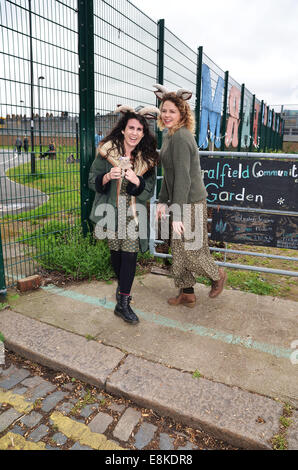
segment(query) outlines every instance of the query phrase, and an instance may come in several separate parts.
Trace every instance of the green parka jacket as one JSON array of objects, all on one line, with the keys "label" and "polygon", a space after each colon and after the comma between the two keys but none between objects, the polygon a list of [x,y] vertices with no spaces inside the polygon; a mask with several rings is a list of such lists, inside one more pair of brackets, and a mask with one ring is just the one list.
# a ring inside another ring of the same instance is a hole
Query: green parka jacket
[{"label": "green parka jacket", "polygon": [[[111,170],[112,166],[108,160],[98,155],[92,164],[89,175],[88,185],[91,190],[95,191],[95,197],[89,218],[95,224],[99,224],[103,227],[107,227],[108,221],[114,224],[116,231],[118,226],[117,189],[117,180],[111,180],[105,185],[102,184],[103,176]],[[130,182],[127,185],[127,193],[135,197],[137,208],[137,214],[139,223],[140,235],[140,248],[141,252],[147,251],[149,247],[150,223],[149,215],[147,213],[147,202],[153,196],[156,182],[156,168],[152,168],[146,172],[143,176],[138,176],[140,183],[138,187]],[[138,210],[138,205],[142,206],[143,210]],[[110,216],[114,220],[109,220]]]}]

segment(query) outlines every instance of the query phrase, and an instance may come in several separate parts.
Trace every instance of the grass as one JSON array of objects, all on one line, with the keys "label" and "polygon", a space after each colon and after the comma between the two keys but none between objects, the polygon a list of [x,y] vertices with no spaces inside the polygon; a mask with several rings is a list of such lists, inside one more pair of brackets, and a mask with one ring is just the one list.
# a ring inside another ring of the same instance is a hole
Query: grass
[{"label": "grass", "polygon": [[114,277],[114,273],[110,261],[110,252],[106,240],[94,240],[90,232],[85,238],[80,229],[75,229],[70,232],[66,232],[62,234],[56,233],[47,243],[47,255],[39,257],[39,263],[46,269],[50,271],[58,271],[67,275],[75,280],[94,279],[107,281]]},{"label": "grass", "polygon": [[[268,295],[275,296],[279,294],[280,288],[278,285],[271,283],[267,281],[263,278],[261,273],[228,269],[227,272],[227,278],[226,287],[229,287],[233,289],[238,289],[243,291],[252,293],[260,295]],[[206,285],[211,285],[211,281],[208,279],[201,276],[197,278],[197,282]]]},{"label": "grass", "polygon": [[[28,211],[22,212],[22,219],[26,218],[38,220],[46,218],[60,211],[77,215],[77,217],[80,213],[80,169],[78,164],[67,164],[65,159],[69,152],[63,151],[57,151],[57,157],[55,160],[41,159],[36,158],[36,174],[31,175],[31,162],[10,169],[6,174],[6,176],[17,183],[34,188],[50,196],[48,201],[41,206]],[[7,215],[4,220],[19,220],[20,214],[15,215]]]},{"label": "grass", "polygon": [[293,409],[291,405],[287,403],[284,403],[283,408],[283,413],[281,417],[280,418],[280,426],[279,433],[273,436],[272,443],[274,451],[275,450],[287,450],[288,448],[288,444],[286,434],[287,430],[292,423],[291,417],[293,413]]},{"label": "grass", "polygon": [[0,342],[3,342],[4,344],[5,339],[3,334],[0,332]]}]

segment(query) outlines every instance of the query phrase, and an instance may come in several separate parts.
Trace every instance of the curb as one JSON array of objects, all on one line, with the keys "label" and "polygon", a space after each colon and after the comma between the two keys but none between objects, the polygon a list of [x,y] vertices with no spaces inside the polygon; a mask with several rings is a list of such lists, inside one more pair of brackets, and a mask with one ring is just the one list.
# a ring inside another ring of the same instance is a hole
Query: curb
[{"label": "curb", "polygon": [[[202,378],[194,378],[190,373],[177,370],[130,354],[126,354],[114,347],[104,345],[95,341],[89,341],[83,337],[24,316],[7,309],[0,314],[0,328],[5,338],[5,346],[10,350],[43,365],[66,373],[71,376],[91,384],[111,394],[127,398],[141,406],[152,409],[161,415],[170,417],[181,423],[203,430],[232,445],[245,449],[272,449],[272,438],[279,433],[281,417],[283,413],[283,404],[263,396]],[[295,420],[291,430],[294,448],[298,448],[298,420]]]}]

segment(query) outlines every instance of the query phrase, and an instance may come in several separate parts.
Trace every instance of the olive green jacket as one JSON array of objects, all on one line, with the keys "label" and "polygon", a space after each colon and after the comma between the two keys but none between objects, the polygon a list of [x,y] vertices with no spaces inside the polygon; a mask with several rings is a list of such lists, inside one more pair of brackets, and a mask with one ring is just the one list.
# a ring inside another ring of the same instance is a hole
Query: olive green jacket
[{"label": "olive green jacket", "polygon": [[162,186],[159,195],[159,203],[177,204],[182,208],[183,204],[187,204],[197,202],[206,198],[207,194],[202,176],[197,145],[193,136],[185,126],[176,131],[173,135],[166,134],[163,138],[163,143],[160,152],[160,156],[164,172],[164,176]]},{"label": "olive green jacket", "polygon": [[[88,185],[91,190],[95,191],[95,196],[91,212],[89,217],[92,222],[105,228],[109,222],[117,230],[118,225],[117,190],[117,180],[111,180],[105,185],[102,184],[103,176],[111,170],[112,166],[106,159],[98,155],[92,164],[89,175]],[[148,242],[150,231],[150,221],[147,215],[147,202],[153,196],[156,182],[156,170],[154,168],[149,170],[142,176],[138,176],[140,183],[138,187],[130,182],[127,185],[127,193],[135,197],[136,204],[143,206],[144,210],[137,212],[139,227],[142,227],[140,239],[140,248],[142,252],[147,251],[149,246]],[[142,236],[145,230],[146,236]],[[109,210],[112,206],[113,210]]]}]

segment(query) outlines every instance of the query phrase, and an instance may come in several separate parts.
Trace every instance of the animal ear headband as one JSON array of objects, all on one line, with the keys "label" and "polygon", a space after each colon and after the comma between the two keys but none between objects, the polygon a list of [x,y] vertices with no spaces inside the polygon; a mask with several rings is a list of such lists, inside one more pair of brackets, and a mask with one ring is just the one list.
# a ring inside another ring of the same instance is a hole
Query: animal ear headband
[{"label": "animal ear headband", "polygon": [[[169,92],[163,85],[157,84],[153,86],[158,89],[156,90],[158,91],[154,91],[155,94],[159,100],[162,100],[166,94],[170,93]],[[177,94],[175,95],[185,101],[189,100],[192,96],[192,92],[184,89],[180,89],[176,92],[173,93]]]},{"label": "animal ear headband", "polygon": [[160,112],[158,108],[154,106],[150,106],[138,108],[135,109],[127,105],[119,105],[115,111],[115,113],[119,113],[120,112],[124,114],[128,112],[134,113],[142,116],[146,118],[147,119],[156,119]]}]

